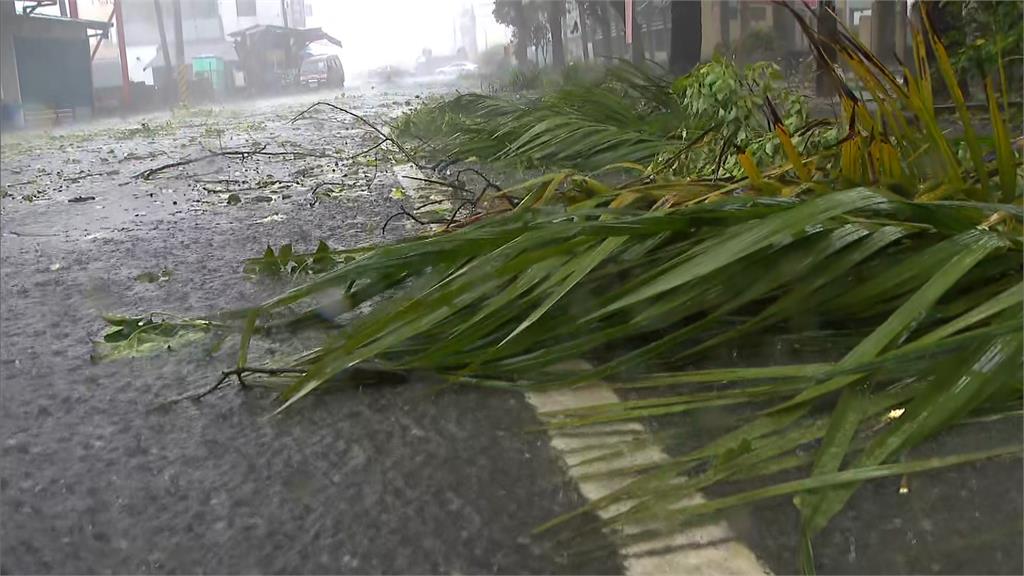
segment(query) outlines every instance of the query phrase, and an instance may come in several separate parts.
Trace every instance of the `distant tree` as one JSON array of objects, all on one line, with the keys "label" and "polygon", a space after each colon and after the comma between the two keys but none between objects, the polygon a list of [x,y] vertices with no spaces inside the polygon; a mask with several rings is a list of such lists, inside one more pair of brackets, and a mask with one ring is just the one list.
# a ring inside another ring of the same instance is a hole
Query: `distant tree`
[{"label": "distant tree", "polygon": [[[661,20],[662,28],[661,32],[662,40],[661,44],[667,47],[667,52],[671,52],[671,39],[670,35],[671,27],[671,8],[672,2],[667,0],[662,0],[657,10],[658,16]],[[651,50],[653,51],[657,48]]]},{"label": "distant tree", "polygon": [[563,29],[564,3],[561,1],[546,2],[546,13],[547,27],[550,34],[552,59],[552,64],[555,68],[560,70],[564,68],[566,63],[563,40]]},{"label": "distant tree", "polygon": [[794,4],[793,0],[782,0],[772,6],[772,24],[775,40],[775,44],[780,55],[785,55],[794,49],[795,41],[795,20],[783,4]]},{"label": "distant tree", "polygon": [[528,59],[527,46],[533,46],[538,64],[547,65],[549,52],[552,65],[560,70],[566,63],[563,36],[564,2],[557,1],[496,0],[493,12],[496,21],[513,28],[516,61],[521,66],[527,65]]},{"label": "distant tree", "polygon": [[531,30],[531,43],[534,48],[535,57],[539,65],[542,57],[543,59],[543,65],[547,67],[548,61],[548,49],[551,38],[547,24],[539,19],[533,22]]},{"label": "distant tree", "polygon": [[702,40],[701,14],[701,2],[697,1],[671,2],[671,28],[669,58],[669,70],[676,75],[684,75],[694,68],[700,61]]},{"label": "distant tree", "polygon": [[527,10],[523,0],[496,0],[492,12],[496,21],[513,29],[512,39],[514,43],[514,54],[517,65],[521,67],[529,66],[527,49],[532,40],[532,26],[528,23]]},{"label": "distant tree", "polygon": [[[970,28],[969,18],[965,18],[965,14],[961,9],[961,4],[938,0],[920,0],[915,6],[916,15],[918,19],[923,15],[927,18],[932,30],[941,41],[947,52],[955,60],[958,54],[962,54],[965,50],[968,41],[968,37],[965,31]],[[967,80],[968,70],[961,67],[958,71],[957,83],[965,98],[970,99],[970,85]],[[949,99],[950,94],[944,81],[935,81],[932,86],[936,97],[943,100]],[[926,53],[930,68],[935,71],[935,55],[930,43],[926,42]],[[970,6],[971,2],[963,2],[964,7]],[[1019,2],[1006,2],[1011,6]],[[992,2],[994,6],[1000,3]]]},{"label": "distant tree", "polygon": [[590,52],[589,16],[586,7],[587,2],[581,0],[577,0],[578,22],[577,20],[578,30],[574,29],[573,32],[578,32],[580,34],[583,60],[587,62],[590,58]]},{"label": "distant tree", "polygon": [[637,18],[637,6],[638,2],[634,2],[633,16],[630,22],[626,22],[625,17],[625,2],[620,0],[611,2],[612,9],[618,14],[619,20],[623,22],[623,26],[632,26],[631,60],[634,64],[641,64],[646,60],[644,52],[642,27]]},{"label": "distant tree", "polygon": [[[596,23],[601,31],[601,37],[600,56],[604,58],[611,58],[615,56],[614,48],[611,40],[612,34],[612,29],[610,13],[609,2],[605,1],[590,0],[584,3],[586,13],[592,22]],[[598,51],[595,45],[595,56]]]},{"label": "distant tree", "polygon": [[1019,96],[1022,92],[1020,84],[1022,75],[1021,56],[1024,52],[1024,2],[989,2],[977,0],[967,0],[960,2],[943,1],[942,5],[952,12],[952,16],[957,25],[943,30],[937,30],[949,53],[962,85],[966,85],[968,81],[980,82],[987,77],[992,77],[998,81],[1000,59],[1010,92]]}]

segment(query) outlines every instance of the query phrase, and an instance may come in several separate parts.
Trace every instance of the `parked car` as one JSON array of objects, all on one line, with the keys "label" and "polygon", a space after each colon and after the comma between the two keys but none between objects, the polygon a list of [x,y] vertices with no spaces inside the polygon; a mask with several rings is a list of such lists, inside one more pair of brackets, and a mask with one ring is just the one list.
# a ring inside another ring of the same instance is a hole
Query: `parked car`
[{"label": "parked car", "polygon": [[470,62],[456,62],[434,70],[435,74],[446,77],[457,77],[476,73],[478,69],[477,65]]},{"label": "parked car", "polygon": [[301,65],[299,77],[299,83],[301,87],[313,89],[329,86],[340,88],[344,86],[345,80],[345,72],[340,59],[337,55],[322,55],[309,57]]}]

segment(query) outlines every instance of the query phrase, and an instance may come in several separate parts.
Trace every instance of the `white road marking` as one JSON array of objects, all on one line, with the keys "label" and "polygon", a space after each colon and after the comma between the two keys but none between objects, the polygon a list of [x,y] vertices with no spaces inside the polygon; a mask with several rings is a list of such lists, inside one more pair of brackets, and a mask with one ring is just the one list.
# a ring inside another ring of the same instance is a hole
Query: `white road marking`
[{"label": "white road marking", "polygon": [[[634,545],[620,551],[628,575],[682,575],[763,574],[771,573],[744,544],[736,540],[728,526],[723,521],[714,524],[683,530],[675,535],[658,539],[642,545]],[[573,465],[600,452],[605,438],[569,434],[553,429],[549,434],[552,446],[566,462],[569,474],[576,482],[582,494],[591,501],[598,499],[625,485],[630,479],[625,477],[594,477],[585,475],[621,466],[655,464],[667,460],[668,456],[652,442],[648,446],[599,462],[577,466]],[[621,400],[609,386],[598,383],[587,386],[568,389],[527,393],[527,400],[540,412],[545,412],[612,403]],[[639,423],[618,424],[612,429],[619,433],[629,433],[636,439],[648,434]],[[616,513],[614,508],[598,511],[603,518]],[[689,502],[699,502],[705,499],[697,493]],[[667,551],[655,554],[642,552],[662,549]]]},{"label": "white road marking", "polygon": [[[675,535],[619,550],[628,576],[669,575],[750,575],[771,574],[750,549],[737,540],[724,521],[681,531]],[[601,450],[607,436],[582,436],[556,431],[549,432],[551,445],[567,464],[568,472],[586,498],[593,501],[623,486],[630,479],[622,477],[582,477],[587,474],[625,465],[657,464],[669,458],[652,440],[647,448],[640,449],[593,464],[578,466],[573,465]],[[527,393],[527,400],[540,412],[544,412],[618,402],[619,398],[609,386],[596,383],[588,386],[552,391]],[[413,165],[393,166],[392,172],[408,193],[424,193],[430,185],[413,178],[423,178],[422,173]],[[636,422],[604,427],[610,433],[629,434],[636,439],[647,435],[645,428]],[[598,512],[604,517],[615,514],[615,507]],[[698,494],[686,502],[701,502],[704,498]],[[662,549],[667,551],[660,553],[642,553]],[[574,367],[581,370],[587,366],[581,364]]]}]

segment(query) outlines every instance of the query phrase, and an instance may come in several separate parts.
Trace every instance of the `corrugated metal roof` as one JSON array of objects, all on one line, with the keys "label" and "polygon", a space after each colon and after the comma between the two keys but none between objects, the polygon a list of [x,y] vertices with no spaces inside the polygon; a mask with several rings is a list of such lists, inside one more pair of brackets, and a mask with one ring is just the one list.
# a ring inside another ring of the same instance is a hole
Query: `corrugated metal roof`
[{"label": "corrugated metal roof", "polygon": [[307,42],[313,42],[321,40],[325,40],[339,47],[343,47],[341,41],[326,33],[320,28],[286,28],[282,26],[272,25],[264,25],[256,24],[227,34],[231,37],[237,38],[262,32],[271,32],[277,34],[287,34],[301,39]]},{"label": "corrugated metal roof", "polygon": [[39,20],[51,21],[57,23],[65,23],[82,25],[88,29],[108,30],[113,26],[112,23],[102,21],[83,19],[74,19],[65,17],[42,14],[20,14],[17,16]]}]

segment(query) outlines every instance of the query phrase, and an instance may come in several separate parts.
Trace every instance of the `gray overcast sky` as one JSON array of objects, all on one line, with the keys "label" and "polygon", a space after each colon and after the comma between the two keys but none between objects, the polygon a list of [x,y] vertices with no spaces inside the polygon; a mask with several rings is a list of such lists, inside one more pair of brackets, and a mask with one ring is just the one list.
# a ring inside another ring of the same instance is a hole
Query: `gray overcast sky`
[{"label": "gray overcast sky", "polygon": [[[312,27],[319,27],[341,40],[344,46],[340,53],[347,70],[354,72],[388,64],[411,65],[424,47],[430,47],[435,54],[450,54],[454,51],[453,25],[463,8],[473,5],[477,18],[477,45],[483,50],[485,41],[492,46],[506,42],[511,35],[507,29],[492,19],[493,0],[307,0],[312,7],[312,16],[306,24]],[[110,0],[78,0],[84,16],[104,20],[103,15],[109,13]],[[335,51],[328,43],[318,43],[314,50],[326,52]],[[40,13],[58,14],[59,10],[55,5],[41,9]],[[279,5],[280,0],[256,0],[260,3]],[[169,0],[163,0],[165,11],[169,10]],[[126,0],[141,3],[153,0]],[[193,0],[180,0],[185,3]]]},{"label": "gray overcast sky", "polygon": [[489,45],[497,45],[506,41],[508,33],[504,27],[496,23],[491,15],[492,2],[479,0],[472,2],[464,0],[311,0],[313,15],[309,25],[318,26],[339,39],[345,45],[341,52],[346,69],[353,71],[363,70],[386,64],[411,65],[424,47],[430,47],[435,54],[450,54],[454,49],[453,26],[462,9],[472,4],[478,18],[477,41],[482,50],[485,36]]}]

